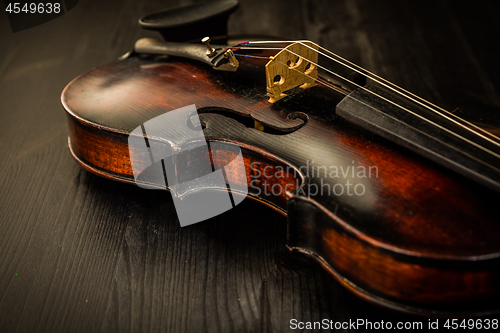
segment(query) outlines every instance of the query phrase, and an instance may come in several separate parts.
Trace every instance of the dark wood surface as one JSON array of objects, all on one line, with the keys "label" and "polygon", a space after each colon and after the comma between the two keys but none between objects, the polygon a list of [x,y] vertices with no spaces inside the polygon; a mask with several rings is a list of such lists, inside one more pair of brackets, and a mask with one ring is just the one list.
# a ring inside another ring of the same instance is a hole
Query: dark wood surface
[{"label": "dark wood surface", "polygon": [[[0,14],[0,120],[0,330],[4,332],[141,331],[169,332],[190,331],[288,331],[290,319],[305,321],[360,319],[427,322],[427,318],[409,317],[383,310],[359,300],[344,290],[317,265],[302,258],[291,257],[285,252],[286,221],[281,215],[252,201],[247,201],[217,218],[180,229],[169,194],[145,190],[99,178],[83,170],[72,160],[67,147],[66,118],[59,101],[60,92],[69,81],[86,70],[116,58],[130,49],[137,38],[156,34],[140,30],[136,22],[141,15],[170,5],[164,1],[106,1],[81,1],[73,10],[49,23],[15,34],[11,32],[5,13]],[[229,31],[235,33],[269,33],[316,41],[327,48],[450,110],[461,107],[484,122],[498,122],[500,106],[500,70],[495,51],[500,29],[493,2],[475,2],[474,6],[443,2],[413,4],[394,1],[381,3],[348,0],[294,2],[244,1],[229,21]]]}]

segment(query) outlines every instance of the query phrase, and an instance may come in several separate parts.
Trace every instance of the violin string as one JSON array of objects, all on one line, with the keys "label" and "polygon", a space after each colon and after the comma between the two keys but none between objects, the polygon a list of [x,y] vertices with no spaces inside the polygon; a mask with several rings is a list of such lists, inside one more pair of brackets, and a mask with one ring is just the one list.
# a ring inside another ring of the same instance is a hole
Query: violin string
[{"label": "violin string", "polygon": [[[474,156],[459,150],[451,145],[441,140],[433,138],[442,144],[452,149],[457,151],[462,154],[496,171],[496,172],[500,172],[500,169],[485,162]],[[326,87],[337,91],[345,95],[345,92],[342,91],[337,87],[326,80],[319,77],[315,79],[315,78],[295,68],[290,68],[293,70],[311,79],[319,82]],[[359,100],[356,100],[359,102],[370,108],[377,112],[383,113],[372,106],[365,103]],[[241,56],[255,58],[272,59],[269,57],[265,57],[249,55],[238,55]],[[290,67],[282,62],[276,59],[276,61],[284,66]],[[383,114],[389,117],[397,121],[395,117],[389,115]],[[417,129],[414,129],[425,135],[425,133]]]},{"label": "violin string", "polygon": [[[485,130],[467,121],[416,95],[365,69],[341,57],[321,46],[312,42],[310,42],[341,60],[334,59],[323,53],[318,51],[310,46],[303,43],[308,41],[296,41],[300,44],[338,63],[343,66],[348,68],[358,73],[366,76],[376,82],[390,89],[408,99],[418,104],[447,119],[485,139],[496,145],[500,146],[498,142],[491,140],[493,138],[500,141],[500,138]],[[473,127],[482,132],[491,138],[487,138],[471,129],[449,118],[446,114],[456,118],[456,119],[465,123],[469,126]],[[258,41],[256,42],[247,42],[246,46],[254,43],[292,43],[295,41]],[[344,61],[357,68],[357,70],[341,62]],[[404,94],[404,92],[420,100],[420,102]],[[441,110],[444,114],[436,110],[437,109]],[[423,103],[429,104],[427,106]]]},{"label": "violin string", "polygon": [[[314,44],[319,48],[329,53],[340,60],[345,62],[355,67],[359,70],[365,73],[359,73],[369,77],[373,79],[373,77],[390,85],[396,89],[399,89],[405,93],[410,95],[431,106],[455,117],[460,120],[462,120],[467,123],[467,121],[428,101],[417,95],[409,91],[402,88],[372,72],[340,56],[325,48],[320,45],[310,41],[304,40],[299,40],[295,41],[262,41],[242,42],[235,45],[245,45],[265,43],[269,44],[270,43],[286,43],[290,44],[295,42],[300,44],[314,51],[318,51],[308,45],[304,44],[305,42],[309,42]],[[484,132],[496,138],[493,134],[471,123],[468,124],[475,127]],[[346,66],[346,65],[341,63],[341,65]]]},{"label": "violin string", "polygon": [[[359,88],[364,90],[371,94],[376,96],[392,104],[417,117],[441,129],[486,152],[500,159],[500,157],[497,153],[493,152],[485,147],[458,134],[414,112],[368,89],[349,80],[338,74],[295,53],[285,48],[240,47],[236,49],[254,49],[277,50],[286,50],[297,57],[302,59],[328,72],[337,77],[354,85]],[[467,130],[489,141],[498,146],[498,144],[490,139],[483,136],[467,127],[462,124],[458,123],[462,127]],[[433,110],[435,112],[439,115],[443,115],[442,114]],[[400,94],[407,98],[410,98],[401,93]],[[373,81],[378,82],[377,79]]]},{"label": "violin string", "polygon": [[[308,42],[315,44],[319,48],[329,53],[340,60],[350,64],[365,73],[359,73],[371,78],[374,77],[388,84],[393,86],[394,88],[399,89],[404,92],[420,100],[424,103],[426,103],[435,108],[454,116],[462,121],[463,119],[434,104],[411,92],[402,88],[372,72],[338,55],[316,43],[306,40],[299,40],[295,41],[254,41],[242,42],[235,45],[247,45],[265,43],[267,44],[272,43],[286,43],[290,44],[295,42],[300,44],[315,51],[317,50],[303,43]],[[479,127],[477,128],[483,131],[485,130]],[[473,124],[469,124],[475,127],[477,126]],[[485,132],[491,135],[492,134],[486,131]]]},{"label": "violin string", "polygon": [[234,53],[235,56],[245,57],[254,58],[266,59],[270,60],[271,59],[270,57],[256,56],[250,55],[238,54]]},{"label": "violin string", "polygon": [[[455,150],[464,155],[496,171],[496,172],[500,172],[500,169],[497,168],[488,163],[485,162],[474,156],[459,150],[451,145],[441,140],[433,138],[442,144],[450,148]],[[293,70],[311,79],[319,82],[326,87],[340,92],[345,95],[345,93],[338,90],[339,88],[329,82],[325,79],[319,77],[315,79],[315,78],[295,68],[290,68]],[[357,101],[372,109],[377,112],[383,113],[372,106],[365,103],[357,99]],[[265,57],[249,55],[238,55],[241,56],[255,58],[272,59],[269,57]],[[284,66],[290,67],[288,65],[276,59],[276,61]],[[397,119],[391,115],[383,114],[389,117],[397,121]],[[414,128],[416,130],[420,132],[425,135],[426,133]]]},{"label": "violin string", "polygon": [[[476,134],[486,139],[495,144],[500,146],[499,142],[493,141],[488,139],[483,136],[485,134],[496,140],[499,140],[499,138],[491,133],[460,117],[424,99],[419,96],[414,94],[375,74],[347,60],[319,45],[315,44],[321,49],[327,52],[336,57],[341,61],[343,61],[363,72],[363,73],[358,72],[385,86],[390,84],[392,90],[411,100],[444,117],[449,120],[453,121],[453,119],[448,118],[448,116],[453,117],[458,121],[460,121],[484,133],[483,135],[480,134],[473,131]],[[414,98],[419,99],[421,103],[414,100]],[[405,94],[411,95],[413,98],[410,98]],[[471,128],[464,127],[469,130]],[[308,48],[310,46],[304,45]],[[304,44],[301,42],[302,46]],[[341,64],[345,66],[345,64]],[[376,78],[377,80],[373,79]],[[440,110],[441,112],[437,111]]]},{"label": "violin string", "polygon": [[[467,121],[420,97],[404,89],[381,77],[345,59],[323,47],[313,42],[300,40],[301,41],[260,41],[240,43],[236,45],[264,44],[287,43],[298,43],[340,64],[341,65],[367,77],[387,88],[420,105],[468,130],[498,146],[500,146],[498,142],[491,140],[493,137],[496,140],[500,140],[500,138],[485,130]],[[304,43],[306,42],[311,43],[323,50],[329,53],[339,59],[335,59]],[[447,114],[484,133],[482,134],[478,133],[468,127],[467,127],[448,117]],[[405,95],[405,93],[415,97],[413,98]],[[351,65],[351,66],[341,62],[343,61]],[[490,138],[488,138],[483,135],[492,137]],[[419,100],[418,102],[415,98]]]}]

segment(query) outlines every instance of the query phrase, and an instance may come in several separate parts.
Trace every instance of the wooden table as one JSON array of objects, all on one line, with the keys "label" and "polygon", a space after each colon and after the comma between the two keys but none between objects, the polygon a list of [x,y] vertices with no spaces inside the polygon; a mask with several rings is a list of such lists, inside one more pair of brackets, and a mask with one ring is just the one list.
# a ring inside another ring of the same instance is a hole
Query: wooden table
[{"label": "wooden table", "polygon": [[[0,332],[7,332],[148,332],[220,331],[251,332],[289,332],[291,319],[306,321],[362,319],[392,321],[420,321],[427,325],[427,318],[403,316],[365,303],[348,293],[316,264],[304,258],[291,257],[286,251],[286,218],[249,200],[218,217],[189,227],[180,228],[170,195],[102,179],[81,169],[71,157],[67,147],[66,117],[59,100],[61,91],[70,80],[93,67],[114,59],[128,51],[138,37],[158,35],[138,28],[137,19],[144,14],[173,5],[179,1],[82,1],[68,13],[50,22],[15,34],[11,32],[5,13],[0,14],[0,239]],[[497,48],[500,37],[500,23],[494,3],[477,1],[460,5],[453,1],[413,3],[398,1],[288,1],[241,0],[240,9],[230,18],[229,31],[233,33],[269,33],[311,40],[450,110],[460,107],[486,121],[500,123],[500,65]]]}]

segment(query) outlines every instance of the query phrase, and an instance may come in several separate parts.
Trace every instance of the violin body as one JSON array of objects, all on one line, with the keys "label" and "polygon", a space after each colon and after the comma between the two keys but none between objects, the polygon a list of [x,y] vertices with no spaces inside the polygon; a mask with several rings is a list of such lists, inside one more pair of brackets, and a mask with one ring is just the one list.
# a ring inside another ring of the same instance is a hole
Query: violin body
[{"label": "violin body", "polygon": [[[176,57],[129,54],[121,58],[91,70],[72,81],[63,91],[62,102],[67,112],[69,131],[69,147],[74,157],[83,168],[98,175],[122,182],[135,183],[127,138],[134,129],[152,118],[187,105],[196,104],[207,142],[232,143],[241,148],[246,174],[236,181],[242,184],[250,184],[248,196],[288,217],[288,247],[290,251],[303,253],[315,259],[341,284],[362,298],[390,308],[413,313],[478,315],[498,311],[495,299],[500,293],[500,225],[497,211],[500,194],[489,189],[338,117],[335,108],[343,97],[321,85],[299,92],[274,104],[269,103],[262,81],[262,72],[253,60],[241,61],[241,69],[234,73],[214,71],[204,64]],[[212,159],[214,163],[227,164],[231,157],[229,153],[196,157],[201,160]],[[259,129],[252,128],[255,122],[263,126]]]}]

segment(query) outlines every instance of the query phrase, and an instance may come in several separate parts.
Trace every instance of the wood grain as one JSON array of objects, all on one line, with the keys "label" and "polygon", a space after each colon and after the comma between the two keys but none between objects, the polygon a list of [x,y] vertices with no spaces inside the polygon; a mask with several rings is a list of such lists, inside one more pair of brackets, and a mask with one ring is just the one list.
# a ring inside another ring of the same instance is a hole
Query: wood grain
[{"label": "wood grain", "polygon": [[[0,229],[0,331],[5,332],[49,332],[142,331],[163,332],[202,331],[275,332],[288,331],[289,320],[343,320],[362,318],[374,320],[428,320],[397,315],[365,303],[347,293],[320,268],[300,258],[288,256],[284,250],[286,231],[284,217],[251,201],[215,219],[182,230],[172,215],[174,208],[168,194],[154,193],[102,179],[83,170],[72,160],[66,145],[66,118],[58,100],[63,87],[76,76],[126,53],[138,37],[155,36],[152,32],[140,31],[135,21],[142,15],[169,6],[165,1],[131,1],[113,2],[81,1],[68,14],[35,28],[12,35],[5,15],[0,16],[0,36],[3,51],[0,55]],[[410,4],[406,2],[306,1],[290,5],[280,2],[242,0],[240,8],[229,21],[230,32],[268,33],[315,40],[321,45],[450,110],[460,107],[484,121],[498,121],[500,76],[494,43],[500,36],[495,3],[478,1],[472,6],[449,2]]]}]

